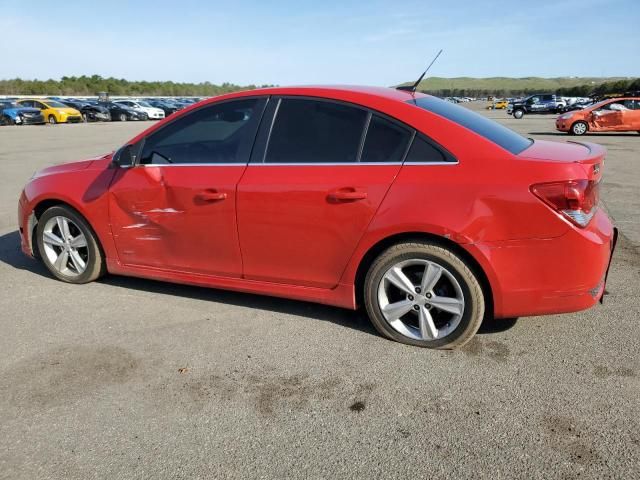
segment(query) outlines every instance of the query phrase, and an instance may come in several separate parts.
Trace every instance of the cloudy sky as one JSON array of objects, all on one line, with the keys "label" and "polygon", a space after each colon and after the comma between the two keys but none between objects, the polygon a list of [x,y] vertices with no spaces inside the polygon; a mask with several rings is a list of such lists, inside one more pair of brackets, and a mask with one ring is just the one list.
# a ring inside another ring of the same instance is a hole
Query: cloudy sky
[{"label": "cloudy sky", "polygon": [[58,78],[64,75],[96,74],[134,80],[157,80],[249,84],[281,84],[337,83],[391,85],[417,77],[441,47],[445,51],[429,73],[435,76],[515,76],[640,76],[640,0],[564,0],[548,1],[492,0],[312,1],[218,1],[175,0],[94,2],[90,1],[0,0],[0,78]]}]

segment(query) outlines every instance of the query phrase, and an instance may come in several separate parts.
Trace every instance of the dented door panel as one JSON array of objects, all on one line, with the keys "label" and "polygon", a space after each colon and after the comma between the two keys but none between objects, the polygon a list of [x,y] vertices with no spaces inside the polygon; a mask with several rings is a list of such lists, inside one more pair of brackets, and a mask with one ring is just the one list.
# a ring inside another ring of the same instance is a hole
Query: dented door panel
[{"label": "dented door panel", "polygon": [[109,203],[111,226],[120,262],[124,264],[204,274],[241,277],[242,265],[237,232],[235,208],[235,189],[246,165],[235,166],[224,165],[142,166],[118,170],[111,187]]}]

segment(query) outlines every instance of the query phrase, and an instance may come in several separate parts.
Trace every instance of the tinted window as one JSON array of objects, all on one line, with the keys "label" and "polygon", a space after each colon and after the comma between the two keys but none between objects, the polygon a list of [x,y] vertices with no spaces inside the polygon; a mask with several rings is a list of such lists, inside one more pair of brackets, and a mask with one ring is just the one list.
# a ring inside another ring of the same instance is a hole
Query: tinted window
[{"label": "tinted window", "polygon": [[358,155],[367,114],[364,110],[337,103],[304,99],[281,99],[269,140],[265,161],[269,163],[343,163],[356,162]]},{"label": "tinted window", "polygon": [[513,154],[517,154],[530,146],[532,141],[501,125],[491,120],[464,107],[429,96],[408,101],[413,103],[419,107],[436,114],[467,128],[490,141],[507,150]]},{"label": "tinted window", "polygon": [[434,145],[421,135],[417,134],[406,157],[405,163],[422,163],[445,162],[455,162],[456,160],[452,156],[447,154]]},{"label": "tinted window", "polygon": [[401,162],[406,150],[410,137],[410,133],[407,129],[377,115],[373,115],[370,122],[360,162]]},{"label": "tinted window", "polygon": [[266,100],[262,99],[245,99],[222,103],[199,109],[169,124],[146,139],[143,149],[140,162],[144,164],[226,163],[246,163],[248,159],[262,111]]}]

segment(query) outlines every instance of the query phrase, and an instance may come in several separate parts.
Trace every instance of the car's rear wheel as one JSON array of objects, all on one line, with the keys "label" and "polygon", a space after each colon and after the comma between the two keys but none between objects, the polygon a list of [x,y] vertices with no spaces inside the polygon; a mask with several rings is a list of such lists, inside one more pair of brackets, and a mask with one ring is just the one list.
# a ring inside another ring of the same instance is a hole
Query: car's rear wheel
[{"label": "car's rear wheel", "polygon": [[6,126],[13,125],[14,123],[13,119],[7,115],[0,117],[0,125]]},{"label": "car's rear wheel", "polygon": [[125,122],[123,121],[127,121],[127,117],[126,114],[122,113],[119,116],[119,120]]},{"label": "car's rear wheel", "polygon": [[483,320],[485,305],[482,289],[476,276],[461,258],[450,250],[435,244],[417,242],[394,245],[381,254],[372,264],[365,279],[364,290],[365,305],[372,323],[382,335],[402,343],[430,348],[448,349],[462,346],[474,336]]},{"label": "car's rear wheel", "polygon": [[41,258],[48,269],[55,277],[65,282],[78,284],[90,282],[100,277],[105,271],[103,256],[96,236],[92,229],[83,217],[70,207],[60,205],[49,208],[41,215],[36,228],[38,250]]},{"label": "car's rear wheel", "polygon": [[523,118],[524,114],[524,111],[520,109],[516,109],[518,110],[514,110],[513,114],[514,118],[519,119]]},{"label": "car's rear wheel", "polygon": [[570,129],[570,132],[575,135],[584,135],[588,130],[588,126],[586,122],[580,121],[576,121],[578,122],[573,123]]},{"label": "car's rear wheel", "polygon": [[57,122],[56,117],[53,115],[49,115],[48,120],[49,123],[52,124],[56,124]]}]

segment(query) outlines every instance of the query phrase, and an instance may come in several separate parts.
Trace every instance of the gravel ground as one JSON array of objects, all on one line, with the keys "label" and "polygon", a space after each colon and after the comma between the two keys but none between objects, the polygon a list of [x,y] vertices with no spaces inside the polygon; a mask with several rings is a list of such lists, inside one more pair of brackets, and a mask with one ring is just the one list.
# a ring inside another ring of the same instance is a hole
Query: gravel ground
[{"label": "gravel ground", "polygon": [[[0,128],[0,467],[0,479],[67,478],[382,478],[640,478],[639,286],[640,262],[640,134],[587,136],[609,148],[603,196],[622,233],[610,276],[606,304],[581,313],[485,323],[477,337],[461,351],[443,352],[407,347],[379,337],[362,314],[319,305],[113,276],[93,284],[75,286],[52,280],[42,266],[20,254],[15,205],[22,186],[36,168],[110,151],[149,124],[126,123]],[[500,111],[484,113],[534,138],[569,139],[554,133],[552,116],[533,116],[517,121]]]}]

